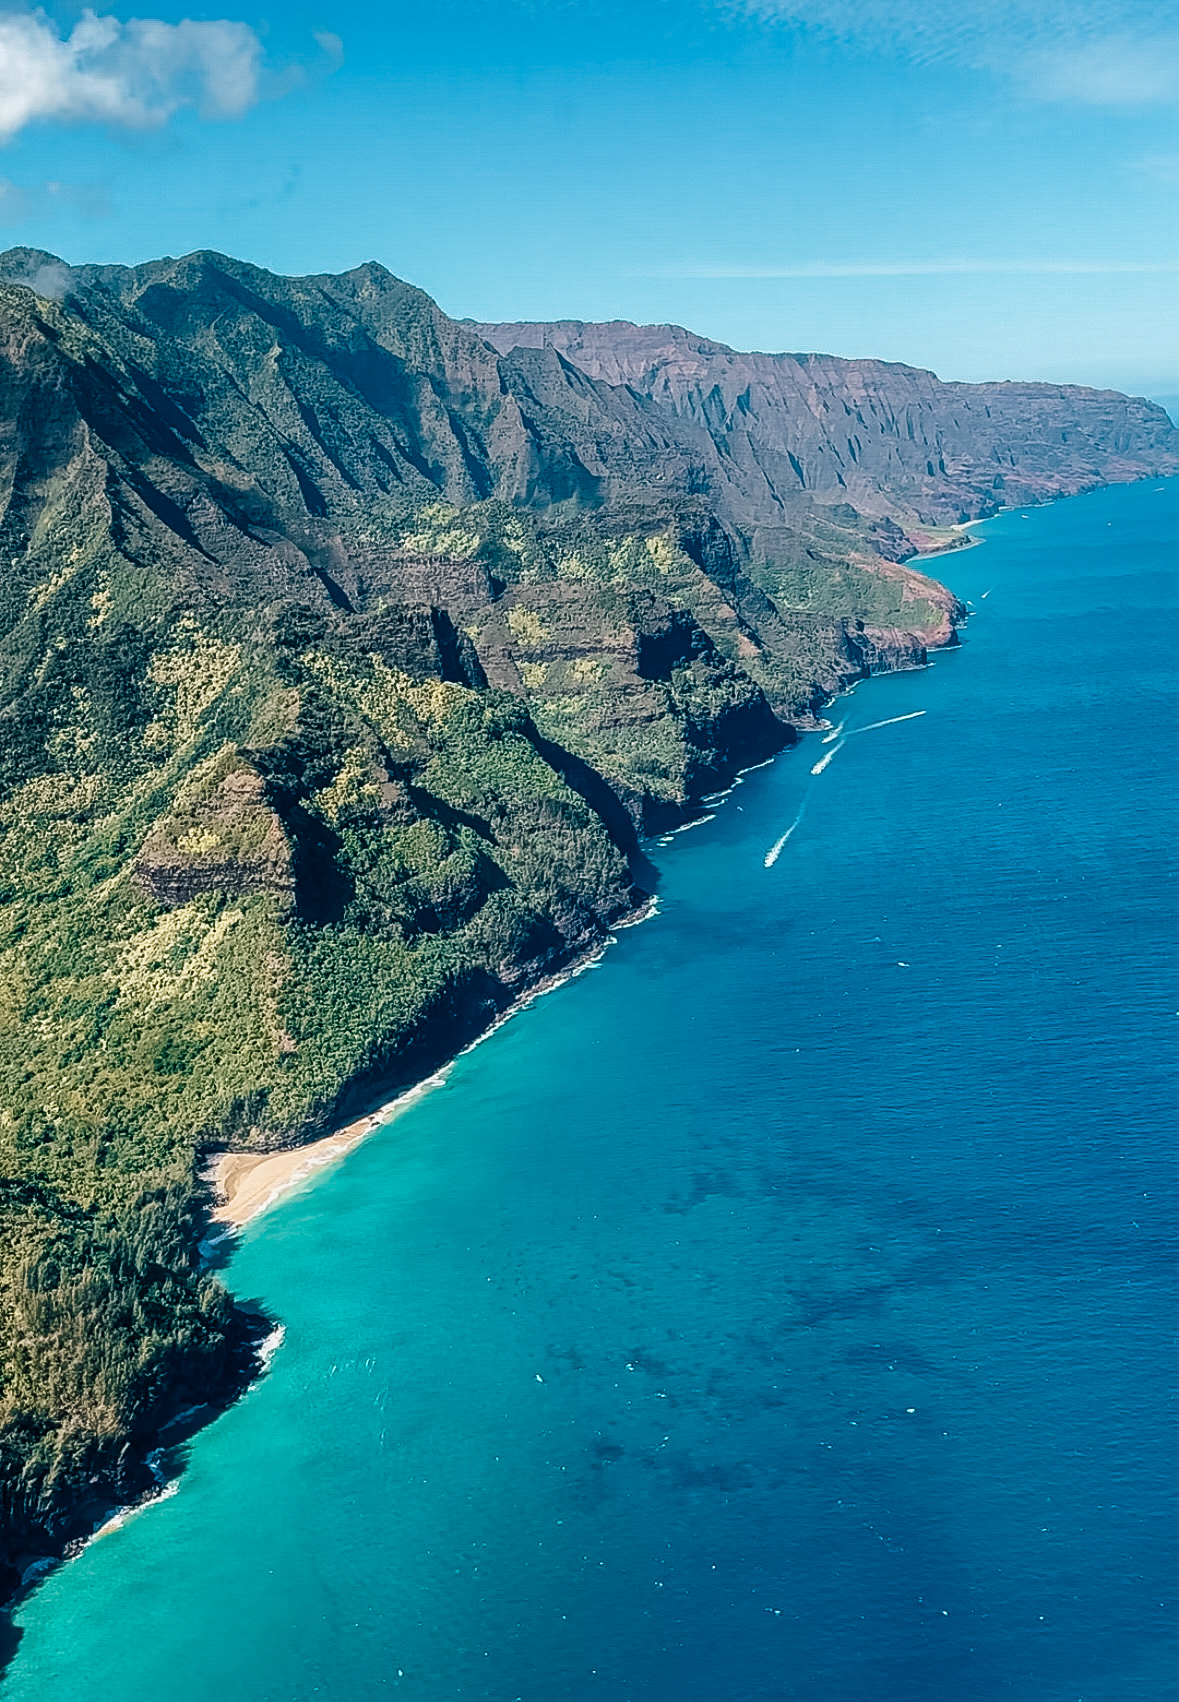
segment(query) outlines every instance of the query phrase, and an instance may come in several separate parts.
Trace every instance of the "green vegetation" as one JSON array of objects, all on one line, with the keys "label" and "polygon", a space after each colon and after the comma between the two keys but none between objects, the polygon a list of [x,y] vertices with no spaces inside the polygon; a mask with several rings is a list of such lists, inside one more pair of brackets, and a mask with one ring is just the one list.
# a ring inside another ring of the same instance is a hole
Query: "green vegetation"
[{"label": "green vegetation", "polygon": [[[478,1026],[522,984],[593,940],[633,901],[625,854],[595,809],[563,776],[557,749],[601,774],[639,823],[682,808],[720,780],[747,749],[759,756],[780,741],[756,680],[779,693],[811,691],[830,625],[786,624],[787,645],[754,645],[726,595],[665,527],[643,530],[581,515],[540,521],[494,502],[373,507],[362,530],[403,554],[485,568],[492,595],[460,618],[479,665],[512,689],[448,679],[435,639],[381,599],[363,616],[290,602],[170,611],[161,577],[101,545],[33,590],[5,643],[9,706],[0,815],[0,1205],[6,1229],[0,1263],[0,1462],[10,1527],[36,1549],[93,1478],[98,1496],[128,1487],[126,1444],[241,1372],[249,1331],[219,1284],[197,1268],[199,1165],[210,1145],[276,1146],[320,1132],[356,1097],[398,1083]],[[43,529],[50,561],[77,527],[66,503]]]},{"label": "green vegetation", "polygon": [[[539,754],[527,709],[512,695],[409,674],[355,640],[346,619],[277,606],[258,624],[241,615],[105,632],[90,626],[90,579],[56,591],[20,712],[41,701],[40,773],[29,745],[13,751],[0,846],[0,1210],[3,1214],[0,1457],[10,1530],[42,1548],[70,1488],[99,1477],[108,1495],[120,1494],[126,1441],[149,1433],[163,1413],[229,1384],[243,1355],[244,1327],[219,1284],[196,1270],[194,1201],[200,1154],[209,1143],[279,1144],[324,1129],[347,1091],[397,1078],[398,1060],[417,1056],[431,1019],[475,1026],[523,980],[593,939],[630,901],[626,859],[593,811]],[[119,713],[95,713],[117,688]]]},{"label": "green vegetation", "polygon": [[794,610],[863,621],[866,625],[883,628],[898,627],[911,631],[936,628],[942,617],[942,608],[915,591],[914,582],[920,582],[920,575],[869,569],[847,560],[836,565],[754,563],[753,576],[782,610]]}]

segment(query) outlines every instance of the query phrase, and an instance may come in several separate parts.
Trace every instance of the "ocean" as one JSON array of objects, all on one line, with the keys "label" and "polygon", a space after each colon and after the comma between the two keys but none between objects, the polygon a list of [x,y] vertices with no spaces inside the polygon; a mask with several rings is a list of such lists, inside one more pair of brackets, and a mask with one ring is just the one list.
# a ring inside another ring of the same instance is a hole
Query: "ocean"
[{"label": "ocean", "polygon": [[285,1323],[269,1376],[194,1441],[176,1491],[98,1538],[27,1600],[3,1702],[377,1702],[998,1702],[1163,1702],[1179,1695],[1179,1369],[1176,911],[1179,481],[1153,482],[1003,515],[980,529],[985,544],[935,565],[976,610],[961,647],[927,670],[868,682],[831,707],[845,742],[814,738],[743,780],[705,822],[654,848],[663,876],[657,915],[620,935],[599,966],[534,1004],[456,1062],[442,1086],[246,1231],[228,1279]]}]

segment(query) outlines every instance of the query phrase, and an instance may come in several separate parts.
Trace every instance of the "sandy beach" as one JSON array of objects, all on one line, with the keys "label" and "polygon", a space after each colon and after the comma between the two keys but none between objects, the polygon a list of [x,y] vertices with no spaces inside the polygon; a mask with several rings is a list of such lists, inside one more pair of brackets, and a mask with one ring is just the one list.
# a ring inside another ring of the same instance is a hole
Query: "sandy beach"
[{"label": "sandy beach", "polygon": [[347,1154],[373,1131],[393,1121],[399,1113],[445,1080],[449,1065],[375,1111],[340,1128],[318,1140],[292,1149],[268,1153],[221,1153],[213,1162],[208,1173],[217,1202],[211,1215],[213,1222],[238,1230],[316,1172]]},{"label": "sandy beach", "polygon": [[384,1119],[378,1117],[365,1119],[299,1148],[268,1154],[230,1153],[220,1155],[212,1166],[211,1178],[218,1199],[212,1215],[213,1221],[236,1229],[242,1226],[315,1171],[345,1154]]},{"label": "sandy beach", "polygon": [[[438,1072],[371,1113],[319,1139],[296,1148],[269,1153],[222,1153],[213,1160],[207,1173],[217,1202],[211,1214],[212,1222],[237,1230],[323,1167],[343,1157],[374,1130],[390,1122],[424,1094],[442,1083],[451,1067],[447,1064]],[[471,1050],[532,1002],[599,963],[609,943],[609,937],[588,949],[578,960],[529,987],[462,1051]],[[657,900],[651,897],[628,916],[612,924],[615,930],[636,925],[657,911]]]}]

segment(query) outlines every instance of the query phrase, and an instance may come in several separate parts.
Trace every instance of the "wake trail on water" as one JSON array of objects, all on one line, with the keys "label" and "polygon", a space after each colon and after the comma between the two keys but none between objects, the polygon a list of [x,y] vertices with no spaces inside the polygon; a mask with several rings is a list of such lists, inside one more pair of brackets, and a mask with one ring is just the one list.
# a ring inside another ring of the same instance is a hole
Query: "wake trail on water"
[{"label": "wake trail on water", "polygon": [[793,822],[767,853],[764,860],[764,864],[767,869],[772,867],[776,862],[786,844],[802,821],[806,805],[805,798]]},{"label": "wake trail on water", "polygon": [[[822,742],[828,744],[835,740],[831,747],[811,768],[811,776],[817,776],[825,770],[851,736],[924,716],[928,711],[921,710],[894,717],[890,717],[844,733],[846,721],[842,722],[828,733]],[[766,857],[766,866],[770,867],[780,853],[782,848],[801,819],[801,809],[799,816]]]},{"label": "wake trail on water", "polygon": [[895,717],[884,719],[853,730],[849,737],[862,733],[923,716],[927,713],[926,709]]},{"label": "wake trail on water", "polygon": [[823,772],[846,742],[846,736],[840,738],[836,744],[811,768],[812,775],[817,775]]},{"label": "wake trail on water", "polygon": [[[832,746],[811,768],[811,776],[817,776],[825,770],[848,739],[856,734],[873,730],[923,716],[928,712],[922,710],[884,719],[844,734],[845,719],[827,733],[821,743]],[[794,820],[791,824],[765,855],[764,865],[767,869],[773,867],[787,843],[802,821],[806,805],[805,798]]]}]

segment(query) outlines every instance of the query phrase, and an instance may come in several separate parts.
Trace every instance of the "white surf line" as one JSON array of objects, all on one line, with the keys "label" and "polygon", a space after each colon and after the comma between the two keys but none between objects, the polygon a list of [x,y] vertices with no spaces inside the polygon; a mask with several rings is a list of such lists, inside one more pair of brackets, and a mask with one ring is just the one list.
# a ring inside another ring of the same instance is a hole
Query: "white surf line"
[{"label": "white surf line", "polygon": [[852,730],[848,737],[923,716],[927,713],[926,709],[882,720]]},{"label": "white surf line", "polygon": [[812,766],[811,775],[817,775],[823,772],[846,742],[846,737],[841,737],[837,743],[816,763]]},{"label": "white surf line", "polygon": [[767,853],[764,860],[764,865],[767,869],[772,867],[776,862],[784,847],[800,824],[805,810],[805,798],[793,822]]},{"label": "white surf line", "polygon": [[820,742],[825,745],[830,744],[836,741],[842,733],[846,723],[846,718],[827,733]]}]

